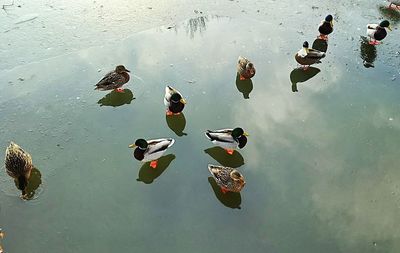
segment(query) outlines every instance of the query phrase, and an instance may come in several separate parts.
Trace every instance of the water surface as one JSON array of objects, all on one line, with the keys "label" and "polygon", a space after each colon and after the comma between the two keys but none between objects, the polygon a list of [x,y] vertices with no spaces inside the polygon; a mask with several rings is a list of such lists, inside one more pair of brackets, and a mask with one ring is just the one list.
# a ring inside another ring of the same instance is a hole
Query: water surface
[{"label": "water surface", "polygon": [[[161,27],[140,33],[106,46],[92,48],[0,72],[1,93],[0,98],[0,143],[3,148],[12,139],[31,153],[41,182],[30,201],[21,201],[13,182],[3,171],[0,175],[0,225],[7,234],[1,243],[7,252],[241,252],[398,252],[400,248],[400,230],[397,222],[400,218],[399,149],[400,134],[399,87],[399,56],[396,52],[399,30],[394,31],[377,50],[376,68],[364,68],[360,50],[364,28],[359,30],[340,18],[354,15],[355,9],[339,15],[335,32],[330,38],[327,55],[316,74],[304,77],[290,78],[295,67],[294,54],[306,39],[312,43],[317,36],[315,26],[323,17],[314,13],[309,16],[307,25],[301,28],[273,22],[261,22],[250,19],[208,16],[186,21],[174,27]],[[159,170],[155,171],[135,160],[128,145],[139,138],[174,137],[176,142],[162,159]],[[204,130],[240,126],[250,133],[248,145],[232,157],[228,157],[204,137]],[[211,178],[207,168],[208,163],[235,167],[244,174],[247,184],[240,194],[221,194]],[[93,85],[118,64],[123,64],[134,73],[123,94],[95,91]],[[168,84],[180,90],[188,102],[183,115],[173,120],[166,117],[163,102],[164,88]],[[248,57],[255,63],[258,72],[251,82],[238,84],[235,64],[239,54]],[[363,27],[371,17],[360,16],[356,21]],[[293,80],[298,80],[297,92],[293,92]]]}]

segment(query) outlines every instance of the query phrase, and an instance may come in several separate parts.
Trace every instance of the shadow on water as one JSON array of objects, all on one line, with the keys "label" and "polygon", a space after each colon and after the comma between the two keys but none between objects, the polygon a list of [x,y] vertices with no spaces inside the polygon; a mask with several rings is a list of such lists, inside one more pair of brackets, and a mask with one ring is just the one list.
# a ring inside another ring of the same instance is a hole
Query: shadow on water
[{"label": "shadow on water", "polygon": [[159,158],[158,163],[156,170],[150,167],[150,162],[145,163],[140,169],[138,175],[137,181],[140,181],[146,184],[150,184],[157,178],[168,168],[171,163],[176,157],[175,155],[171,154]]},{"label": "shadow on water", "polygon": [[387,19],[393,24],[398,24],[400,21],[400,11],[394,9],[388,8],[388,5],[384,6],[378,6],[378,9],[379,13]]},{"label": "shadow on water", "polygon": [[244,99],[249,99],[249,95],[253,89],[253,84],[251,79],[244,80],[240,80],[239,74],[237,72],[236,79],[236,86],[239,92],[241,92],[243,95]]},{"label": "shadow on water", "polygon": [[234,209],[241,209],[240,204],[241,206],[241,195],[240,193],[232,192],[222,193],[220,188],[216,182],[213,177],[208,177],[208,181],[212,188],[217,199],[225,206]]},{"label": "shadow on water", "polygon": [[[31,200],[35,198],[35,195],[37,195],[37,191],[42,183],[41,176],[41,172],[35,167],[33,167],[29,178],[28,183],[26,190],[26,194],[24,197],[25,200]],[[15,185],[17,188],[18,190],[17,184],[18,183],[14,180]]]},{"label": "shadow on water", "polygon": [[132,91],[128,89],[124,89],[124,91],[125,92],[121,93],[114,91],[114,90],[109,93],[98,101],[98,104],[100,104],[100,106],[109,106],[116,107],[121,106],[126,104],[130,104],[133,99],[134,99]]},{"label": "shadow on water", "polygon": [[290,75],[290,79],[292,84],[292,91],[294,92],[298,92],[297,85],[297,83],[300,83],[305,82],[317,75],[320,71],[321,70],[315,67],[310,67],[306,70],[305,70],[301,68],[297,68],[291,71]]},{"label": "shadow on water", "polygon": [[181,113],[178,115],[166,116],[166,121],[168,126],[176,135],[181,137],[182,136],[186,135],[188,134],[183,132],[185,128],[186,124],[186,120],[184,115],[185,114]]},{"label": "shadow on water", "polygon": [[212,147],[214,148],[209,148],[203,151],[206,153],[221,164],[221,165],[229,167],[237,168],[245,164],[244,159],[242,155],[236,150],[235,151],[232,155],[229,155],[223,148],[219,147]]},{"label": "shadow on water", "polygon": [[324,40],[320,39],[317,38],[313,43],[312,48],[326,53],[328,48],[328,42]]},{"label": "shadow on water", "polygon": [[369,41],[367,37],[361,36],[360,43],[360,55],[363,61],[363,63],[364,67],[369,68],[374,67],[374,61],[376,60],[377,54],[377,50],[375,46],[369,44]]}]

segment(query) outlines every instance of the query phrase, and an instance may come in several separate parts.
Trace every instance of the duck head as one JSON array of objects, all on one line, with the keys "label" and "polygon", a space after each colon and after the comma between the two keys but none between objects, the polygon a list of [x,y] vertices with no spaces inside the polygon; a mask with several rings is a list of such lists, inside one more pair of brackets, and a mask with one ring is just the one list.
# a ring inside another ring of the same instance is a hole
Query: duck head
[{"label": "duck head", "polygon": [[230,176],[232,180],[240,186],[239,189],[242,189],[246,183],[243,176],[242,176],[240,172],[234,169],[234,170],[231,171]]},{"label": "duck head", "polygon": [[186,100],[182,98],[182,97],[179,93],[175,93],[171,96],[171,100],[173,103],[177,103],[181,102],[182,104],[186,104]]},{"label": "duck head", "polygon": [[392,30],[392,29],[388,20],[384,20],[378,25],[381,27],[389,29],[391,32]]},{"label": "duck head", "polygon": [[115,70],[115,72],[120,73],[127,72],[131,72],[125,68],[126,67],[122,65],[118,65]]},{"label": "duck head", "polygon": [[142,150],[146,150],[148,147],[148,142],[146,140],[142,139],[137,139],[134,144],[129,145],[129,148],[134,148],[136,147]]},{"label": "duck head", "polygon": [[330,24],[333,28],[333,16],[329,14],[329,16],[328,14],[325,18],[325,21],[330,23]]},{"label": "duck head", "polygon": [[247,143],[247,136],[249,136],[248,133],[244,132],[244,130],[242,128],[238,127],[234,129],[233,128],[231,136],[240,144],[238,146],[241,150]]}]

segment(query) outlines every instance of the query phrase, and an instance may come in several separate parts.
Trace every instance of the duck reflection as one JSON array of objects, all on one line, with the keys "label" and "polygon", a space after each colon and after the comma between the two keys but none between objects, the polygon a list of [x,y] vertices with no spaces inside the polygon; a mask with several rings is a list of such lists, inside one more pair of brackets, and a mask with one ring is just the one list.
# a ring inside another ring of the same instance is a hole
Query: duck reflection
[{"label": "duck reflection", "polygon": [[124,92],[120,92],[112,91],[98,101],[98,104],[100,104],[100,106],[111,106],[116,107],[121,106],[126,104],[130,104],[133,99],[134,99],[132,91],[128,89],[124,89]]},{"label": "duck reflection", "polygon": [[186,120],[184,115],[183,113],[179,113],[181,114],[170,116],[166,116],[166,121],[168,126],[176,135],[181,137],[182,136],[186,135],[188,134],[183,132],[185,128],[186,124]]},{"label": "duck reflection", "polygon": [[317,75],[320,71],[321,70],[315,67],[310,67],[306,70],[305,70],[302,68],[297,68],[293,70],[292,71],[290,74],[290,78],[292,85],[292,91],[294,92],[298,92],[297,85],[297,83],[299,83],[307,81]]},{"label": "duck reflection", "polygon": [[313,43],[312,48],[326,53],[328,48],[328,42],[326,40],[320,39],[317,38]]},{"label": "duck reflection", "polygon": [[146,184],[150,184],[157,178],[168,168],[171,163],[176,157],[175,155],[171,154],[159,158],[156,170],[150,167],[150,162],[145,163],[140,169],[139,172],[138,176],[137,181],[140,181]]},{"label": "duck reflection", "polygon": [[[41,172],[35,167],[33,167],[30,174],[27,187],[25,191],[25,195],[22,196],[22,198],[26,200],[30,200],[34,199],[35,195],[36,195],[37,191],[42,183],[41,176]],[[18,186],[16,180],[14,180],[15,185],[18,189]]]},{"label": "duck reflection", "polygon": [[235,209],[241,209],[240,204],[241,206],[241,194],[236,192],[232,192],[222,193],[220,188],[216,182],[213,177],[208,177],[208,181],[212,188],[216,197],[224,206]]},{"label": "duck reflection", "polygon": [[374,66],[374,61],[376,60],[377,54],[377,50],[375,46],[370,44],[369,45],[369,41],[366,37],[362,36],[360,42],[361,42],[360,49],[360,55],[363,61],[363,65],[367,68],[373,68]]},{"label": "duck reflection", "polygon": [[219,147],[213,147],[205,150],[203,151],[206,153],[221,164],[221,165],[234,168],[237,168],[243,165],[244,165],[244,159],[242,155],[236,150],[235,151],[232,155],[229,155],[223,148]]},{"label": "duck reflection", "polygon": [[251,79],[241,80],[240,81],[240,76],[237,72],[236,79],[236,86],[239,92],[241,92],[243,95],[244,99],[249,99],[249,94],[252,92],[253,88],[253,84]]},{"label": "duck reflection", "polygon": [[400,22],[400,12],[397,10],[390,8],[389,8],[386,6],[380,6],[379,5],[378,10],[382,16],[383,16],[391,22],[391,23],[396,24]]}]

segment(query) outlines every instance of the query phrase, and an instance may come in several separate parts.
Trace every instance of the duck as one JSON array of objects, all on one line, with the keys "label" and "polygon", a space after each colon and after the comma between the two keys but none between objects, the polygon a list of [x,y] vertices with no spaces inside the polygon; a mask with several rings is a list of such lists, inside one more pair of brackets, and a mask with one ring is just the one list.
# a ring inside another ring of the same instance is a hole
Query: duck
[{"label": "duck", "polygon": [[171,147],[176,141],[172,138],[162,138],[158,139],[147,140],[143,139],[137,139],[134,144],[129,145],[129,148],[135,148],[134,153],[134,157],[139,161],[146,162],[150,162],[150,167],[156,169],[157,165],[158,159],[163,156],[167,149]]},{"label": "duck", "polygon": [[166,86],[165,90],[164,103],[167,109],[166,110],[166,115],[168,116],[175,115],[179,115],[183,110],[185,106],[186,102],[187,101],[183,98],[181,93],[176,89],[170,86]]},{"label": "duck", "polygon": [[[392,8],[400,10],[400,0],[387,0],[390,2],[390,6],[389,4],[388,8]],[[394,7],[391,6],[394,5]]]},{"label": "duck", "polygon": [[324,40],[328,40],[328,35],[332,33],[333,31],[333,16],[329,14],[325,18],[321,23],[319,26],[318,31],[319,29],[320,35],[317,37],[320,39]]},{"label": "duck", "polygon": [[379,45],[383,39],[387,36],[387,33],[386,28],[390,30],[391,31],[392,30],[390,24],[388,20],[384,20],[378,24],[368,24],[367,27],[367,34],[369,38],[370,39],[369,44],[374,45]]},{"label": "duck", "polygon": [[124,65],[119,65],[117,66],[116,66],[115,70],[108,73],[94,86],[96,86],[95,90],[100,90],[104,91],[109,90],[114,90],[117,92],[123,93],[124,91],[121,87],[129,81],[130,79],[129,73],[130,71],[126,69]]},{"label": "duck", "polygon": [[315,49],[309,48],[309,44],[306,40],[303,44],[303,48],[298,51],[295,56],[295,60],[300,64],[306,67],[303,69],[307,69],[310,65],[318,63],[321,63],[321,59],[325,57],[325,53]]},{"label": "duck", "polygon": [[255,75],[256,71],[253,63],[251,62],[247,59],[241,56],[239,56],[237,66],[237,71],[240,77],[240,81],[241,80],[251,79]]},{"label": "duck", "polygon": [[209,164],[208,169],[212,176],[215,180],[218,185],[221,189],[222,193],[233,192],[239,192],[242,190],[246,183],[244,178],[242,174],[236,169],[229,167],[215,165]]},{"label": "duck", "polygon": [[205,133],[206,137],[214,144],[221,147],[226,150],[228,154],[232,155],[233,154],[235,149],[239,148],[241,149],[245,147],[247,143],[247,136],[249,136],[242,128],[238,127],[232,129],[209,130],[208,129]]},{"label": "duck", "polygon": [[10,142],[10,143],[6,150],[5,157],[5,169],[8,175],[13,178],[16,182],[17,187],[22,193],[21,197],[25,197],[29,179],[33,167],[31,155],[14,142]]}]

